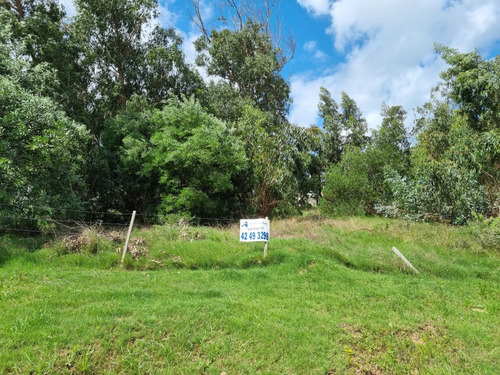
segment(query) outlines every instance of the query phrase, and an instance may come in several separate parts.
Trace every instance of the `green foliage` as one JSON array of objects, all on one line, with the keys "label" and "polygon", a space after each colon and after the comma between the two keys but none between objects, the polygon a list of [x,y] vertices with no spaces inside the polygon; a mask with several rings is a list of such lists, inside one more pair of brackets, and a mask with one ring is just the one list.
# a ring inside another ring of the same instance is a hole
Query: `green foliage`
[{"label": "green foliage", "polygon": [[346,132],[344,144],[347,146],[358,147],[363,148],[369,140],[366,134],[367,130],[367,123],[355,101],[344,92],[340,94],[342,97],[340,106],[341,108],[341,112],[340,116],[344,131]]},{"label": "green foliage", "polygon": [[144,172],[145,155],[149,152],[150,139],[160,126],[152,121],[153,110],[144,96],[133,96],[130,100],[125,111],[122,111],[112,119],[108,120],[102,135],[102,145],[100,157],[107,163],[102,168],[108,175],[108,179],[100,186],[107,188],[101,190],[99,202],[104,209],[113,209],[121,211],[128,211],[137,210],[143,213],[156,213],[160,202],[158,189],[159,185],[159,176],[155,171],[151,170]]},{"label": "green foliage", "polygon": [[224,81],[215,82],[211,81],[204,90],[200,98],[200,102],[207,111],[219,119],[230,124],[236,124],[243,115],[245,110],[245,106],[252,105],[252,101],[250,99],[241,97],[231,84]]},{"label": "green foliage", "polygon": [[352,148],[347,151],[339,164],[332,166],[325,176],[325,183],[323,191],[323,197],[321,201],[321,212],[326,215],[334,216],[343,215],[360,215],[365,213],[365,209],[369,201],[372,199],[374,192],[373,186],[370,185],[368,159],[367,154],[356,148]]},{"label": "green foliage", "polygon": [[[49,81],[50,85],[45,87],[43,94],[50,97],[62,106],[68,116],[74,120],[83,123],[88,123],[86,105],[88,97],[87,87],[89,83],[88,76],[80,63],[83,44],[72,34],[72,26],[65,23],[65,12],[59,3],[54,0],[29,0],[27,1],[12,1],[7,6],[10,16],[8,21],[12,31],[8,38],[10,43],[18,46],[17,51],[18,57],[22,58],[26,65],[35,71],[39,65],[49,66],[54,72],[56,79]],[[29,83],[22,86],[29,88]]]},{"label": "green foliage", "polygon": [[201,217],[228,217],[235,204],[234,180],[245,164],[246,160],[242,144],[235,136],[233,131],[222,122],[204,111],[198,102],[192,99],[182,101],[172,101],[160,111],[155,112],[152,121],[157,129],[151,140],[151,146],[146,156],[145,173],[153,169],[160,176],[162,205],[165,213],[186,212]]},{"label": "green foliage", "polygon": [[471,220],[477,215],[498,215],[499,182],[498,158],[500,154],[500,144],[498,136],[499,112],[498,58],[486,62],[477,52],[461,54],[457,51],[443,46],[437,46],[437,50],[450,67],[440,75],[444,81],[433,92],[430,101],[420,108],[415,130],[418,142],[411,152],[411,174],[406,176],[402,175],[403,171],[389,172],[387,182],[392,186],[395,212],[413,219],[451,222],[455,224],[463,224]]},{"label": "green foliage", "polygon": [[[129,99],[135,94],[144,95],[151,104],[158,105],[170,95],[193,94],[202,87],[201,78],[188,67],[181,49],[182,39],[173,28],[164,29],[157,26],[148,35],[146,28],[158,14],[158,4],[156,0],[146,0],[134,1],[128,0],[110,1],[92,0],[90,1],[75,1],[78,12],[72,25],[74,36],[84,43],[82,66],[90,76],[89,85],[92,89],[92,107],[101,117],[110,118],[120,110],[125,110]],[[102,129],[102,122],[97,120],[92,125],[94,133],[99,136]]]},{"label": "green foliage", "polygon": [[321,150],[323,135],[321,128],[314,126],[308,128],[296,127],[292,127],[292,143],[294,147],[293,160],[294,160],[293,169],[294,178],[297,182],[297,194],[300,207],[307,207],[309,204],[309,198],[318,199],[321,194],[322,186],[322,175]]},{"label": "green foliage", "polygon": [[333,163],[338,163],[341,159],[346,148],[351,147],[364,148],[367,144],[369,139],[366,134],[367,130],[367,123],[355,101],[344,92],[340,93],[342,97],[340,107],[332,97],[330,92],[326,88],[320,87],[320,101],[318,105],[319,115],[323,120],[323,126],[325,133],[323,139],[321,151],[321,157],[325,169]]},{"label": "green foliage", "polygon": [[[20,217],[41,217],[46,216],[64,218],[72,215],[70,210],[81,206],[80,198],[84,189],[82,165],[85,143],[88,138],[88,134],[82,125],[77,124],[65,116],[58,106],[49,99],[32,94],[5,77],[0,77],[0,160],[0,202],[16,206]],[[8,226],[24,226],[29,222],[11,220]],[[11,208],[7,211],[12,215],[15,210]],[[52,212],[55,208],[58,212]]]},{"label": "green foliage", "polygon": [[323,120],[323,125],[324,133],[321,151],[321,155],[324,165],[328,165],[334,163],[338,163],[342,157],[343,145],[342,133],[343,129],[341,123],[338,105],[335,100],[331,97],[331,93],[325,88],[321,86],[320,91],[320,101],[318,105],[319,115]]},{"label": "green foliage", "polygon": [[[349,139],[345,140],[344,150],[341,160],[326,173],[321,210],[328,215],[348,215],[373,214],[382,207],[392,202],[392,190],[385,178],[385,173],[390,170],[397,171],[402,174],[406,173],[409,165],[409,144],[404,124],[406,113],[400,106],[389,107],[383,104],[382,111],[383,120],[380,129],[374,131],[371,141],[362,148],[349,146]],[[353,132],[351,140],[357,139],[361,142],[362,138],[366,139],[366,136],[361,137],[361,133]]]},{"label": "green foliage", "polygon": [[500,56],[490,60],[485,60],[477,51],[466,53],[460,53],[456,50],[442,45],[437,45],[436,49],[446,63],[451,67],[441,73],[441,77],[445,82],[446,87],[451,91],[449,92],[451,99],[459,106],[459,112],[467,117],[470,127],[477,131],[485,131],[493,129],[498,129],[500,126]]},{"label": "green foliage", "polygon": [[412,152],[413,171],[410,179],[402,178],[396,175],[389,179],[392,185],[397,207],[405,214],[412,218],[424,220],[436,220],[462,224],[473,218],[475,214],[483,214],[488,212],[488,202],[484,187],[480,183],[482,169],[480,139],[476,133],[469,128],[462,117],[456,116],[451,124],[435,119],[431,119],[426,130],[419,135],[419,142]]},{"label": "green foliage", "polygon": [[220,31],[214,30],[208,35],[202,35],[195,43],[197,51],[201,53],[197,58],[197,64],[206,68],[209,74],[218,76],[230,83],[234,90],[243,98],[250,99],[261,111],[268,111],[274,114],[284,121],[289,108],[290,100],[290,87],[280,74],[284,63],[281,50],[273,46],[270,35],[263,26],[255,22],[249,21],[241,29],[235,30],[224,29]]},{"label": "green foliage", "polygon": [[410,145],[407,131],[405,127],[406,113],[402,106],[389,106],[383,103],[381,113],[382,119],[382,123],[379,129],[374,131],[372,135],[371,147],[379,150],[384,153],[388,164],[390,164],[392,168],[402,172],[406,171],[409,167],[409,161]]},{"label": "green foliage", "polygon": [[72,209],[85,205],[96,211],[136,209],[144,213],[154,213],[161,204],[164,217],[176,216],[287,215],[304,206],[308,196],[319,196],[324,182],[324,211],[330,214],[372,214],[376,211],[423,220],[438,220],[462,224],[481,214],[486,217],[500,215],[500,79],[500,58],[485,60],[478,52],[462,53],[439,44],[435,49],[449,66],[441,75],[443,82],[436,88],[430,101],[419,109],[415,128],[416,142],[411,148],[405,127],[406,111],[400,106],[382,105],[382,125],[368,138],[367,123],[355,101],[343,91],[338,104],[327,89],[321,87],[318,109],[324,128],[303,129],[289,123],[290,85],[281,73],[288,60],[279,26],[272,23],[276,2],[224,1],[219,4],[228,17],[219,19],[223,26],[208,30],[203,22],[200,2],[192,1],[201,36],[196,42],[197,64],[219,80],[206,84],[184,59],[181,36],[174,28],[150,27],[159,12],[157,0],[76,0],[77,15],[70,21],[57,0],[0,0],[0,201],[18,206],[15,226],[30,226],[20,221],[29,217],[35,228],[55,229],[44,217],[69,217]]},{"label": "green foliage", "polygon": [[46,62],[34,66],[24,59],[22,53],[23,43],[17,41],[14,35],[16,25],[13,14],[0,7],[1,32],[0,43],[0,87],[0,201],[4,206],[0,208],[3,215],[1,222],[11,228],[35,228],[38,217],[67,217],[72,214],[66,210],[80,206],[80,194],[84,188],[81,165],[83,151],[79,142],[85,142],[87,135],[83,127],[70,120],[52,100],[41,95],[50,93],[57,84],[56,72]]},{"label": "green foliage", "polygon": [[243,117],[237,122],[237,135],[244,142],[247,158],[249,163],[246,174],[240,185],[246,201],[251,210],[247,210],[250,214],[253,210],[263,217],[274,215],[287,215],[295,209],[297,193],[297,182],[294,176],[293,164],[298,152],[294,140],[293,135],[296,128],[288,123],[276,124],[272,114],[247,105],[244,109]]}]

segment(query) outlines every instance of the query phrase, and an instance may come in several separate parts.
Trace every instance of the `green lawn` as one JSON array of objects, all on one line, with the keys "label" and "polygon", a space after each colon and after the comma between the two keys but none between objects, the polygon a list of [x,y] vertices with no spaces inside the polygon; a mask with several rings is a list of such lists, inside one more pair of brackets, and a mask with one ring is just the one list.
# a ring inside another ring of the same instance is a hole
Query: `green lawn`
[{"label": "green lawn", "polygon": [[[0,373],[137,374],[151,373],[182,374],[359,374],[500,374],[500,251],[493,249],[483,250],[469,229],[427,224],[413,224],[378,218],[359,218],[328,220],[312,216],[272,222],[268,258],[263,258],[263,243],[239,244],[237,227],[216,230],[207,228],[159,227],[134,232],[137,261],[127,254],[124,270],[120,266],[120,243],[111,241],[112,236],[94,237],[78,249],[68,250],[68,243],[54,242],[44,246],[42,238],[0,237]],[[391,251],[395,245],[421,273],[415,276]]]}]

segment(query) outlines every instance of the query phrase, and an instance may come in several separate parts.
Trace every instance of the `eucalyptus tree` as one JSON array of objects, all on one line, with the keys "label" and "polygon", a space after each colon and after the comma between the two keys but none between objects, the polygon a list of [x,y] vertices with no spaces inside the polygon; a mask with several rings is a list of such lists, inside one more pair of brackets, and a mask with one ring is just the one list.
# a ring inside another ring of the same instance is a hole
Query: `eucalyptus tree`
[{"label": "eucalyptus tree", "polygon": [[[118,111],[126,109],[127,102],[134,93],[144,95],[150,103],[158,104],[170,95],[191,94],[201,87],[201,79],[187,65],[181,49],[182,39],[172,27],[167,29],[153,25],[158,14],[157,0],[76,0],[77,13],[73,22],[74,31],[85,45],[82,63],[91,75],[90,90],[94,92],[94,102],[91,109],[102,112],[102,118],[109,118],[115,115]],[[97,134],[101,131],[102,121],[95,125]]]},{"label": "eucalyptus tree", "polygon": [[207,93],[214,93],[216,98],[203,101],[208,109],[219,117],[233,124],[236,130],[236,134],[244,143],[248,164],[239,175],[237,185],[240,196],[241,211],[251,214],[256,213],[265,216],[288,213],[297,204],[298,184],[298,172],[294,170],[298,163],[296,142],[301,138],[287,119],[291,101],[289,81],[282,75],[283,69],[293,56],[295,45],[293,39],[282,39],[281,21],[276,18],[278,1],[267,0],[262,2],[223,0],[215,2],[221,12],[216,25],[203,18],[200,1],[192,0],[194,11],[194,20],[202,34],[195,44],[198,54],[196,63],[205,69],[210,76],[217,77],[217,82],[209,84]]},{"label": "eucalyptus tree", "polygon": [[81,200],[86,188],[84,181],[82,163],[85,156],[85,145],[88,139],[88,133],[83,125],[77,123],[67,117],[61,107],[51,98],[42,94],[57,81],[57,73],[49,64],[41,63],[35,66],[25,59],[22,51],[23,45],[15,42],[12,29],[15,25],[10,22],[12,14],[0,8],[0,108],[0,211],[6,211],[10,218],[7,224],[10,228],[19,226],[24,228],[35,229],[46,222],[38,222],[31,218],[64,218],[73,216],[73,210],[81,208]]},{"label": "eucalyptus tree", "polygon": [[335,164],[339,162],[342,156],[343,144],[342,133],[343,129],[340,116],[339,107],[336,101],[331,95],[330,91],[323,87],[321,87],[319,96],[318,113],[323,122],[323,128],[324,134],[322,146],[320,152],[324,167],[331,164]]},{"label": "eucalyptus tree", "polygon": [[209,35],[202,35],[195,43],[197,51],[200,53],[196,60],[198,65],[206,68],[208,74],[219,77],[225,82],[229,83],[235,94],[252,101],[255,106],[264,111],[269,111],[276,115],[280,122],[286,121],[286,115],[289,109],[290,101],[290,86],[280,74],[281,64],[279,57],[279,50],[273,47],[270,35],[265,33],[262,25],[249,21],[241,29],[235,30],[224,29],[219,31],[213,29]]},{"label": "eucalyptus tree", "polygon": [[[145,206],[141,191],[148,191],[148,181],[137,179],[122,181],[130,176],[117,160],[116,152],[120,152],[120,144],[129,135],[130,127],[113,125],[113,118],[128,110],[128,104],[132,97],[139,95],[143,97],[149,106],[162,107],[165,100],[172,96],[177,96],[197,94],[203,86],[202,78],[186,63],[182,48],[182,37],[172,28],[163,28],[155,23],[159,13],[157,0],[76,0],[77,13],[71,25],[72,35],[83,44],[83,49],[79,63],[89,77],[87,92],[90,98],[86,106],[88,122],[93,138],[89,148],[89,157],[87,161],[89,193],[89,198],[103,210],[109,208],[132,209],[131,205]],[[114,130],[119,132],[113,136],[109,133]],[[123,123],[123,116],[118,119],[118,123]],[[124,117],[133,115],[129,111]]]},{"label": "eucalyptus tree", "polygon": [[79,64],[82,57],[82,44],[73,35],[71,31],[71,25],[67,23],[66,14],[62,6],[55,0],[13,0],[0,2],[9,12],[12,16],[8,22],[12,25],[11,42],[19,45],[18,54],[28,61],[31,68],[44,64],[55,70],[57,79],[44,89],[42,94],[51,97],[62,105],[68,116],[81,122],[85,123],[87,119],[86,106],[89,100],[87,89],[89,82],[85,69]]},{"label": "eucalyptus tree", "polygon": [[477,51],[465,53],[461,53],[454,49],[441,45],[437,45],[436,50],[449,66],[449,68],[441,73],[441,77],[445,86],[447,87],[449,96],[458,107],[459,113],[466,115],[470,127],[477,131],[483,132],[494,129],[500,129],[500,56],[487,60],[483,57]]},{"label": "eucalyptus tree", "polygon": [[344,144],[353,147],[362,147],[366,146],[369,140],[367,136],[367,122],[354,99],[350,98],[344,91],[341,94],[340,114],[341,120],[345,134]]},{"label": "eucalyptus tree", "polygon": [[409,169],[410,165],[409,163],[410,149],[409,134],[404,123],[407,117],[407,112],[401,105],[389,106],[382,102],[381,114],[382,122],[379,128],[373,131],[370,144],[370,147],[380,150],[385,156],[386,163],[396,170],[401,173],[406,173]]},{"label": "eucalyptus tree", "polygon": [[204,67],[210,75],[219,77],[230,85],[236,94],[243,98],[250,99],[260,110],[273,112],[281,122],[285,122],[290,104],[290,89],[288,81],[282,76],[283,67],[293,58],[295,47],[295,40],[289,37],[283,38],[280,19],[276,9],[278,4],[273,0],[267,0],[262,2],[223,0],[217,2],[220,12],[219,22],[223,25],[210,25],[208,20],[203,19],[202,11],[198,0],[190,0],[194,8],[194,20],[202,34],[195,44],[199,55],[196,61],[198,65]]},{"label": "eucalyptus tree", "polygon": [[461,225],[479,215],[498,215],[500,176],[498,165],[500,158],[500,132],[499,128],[500,88],[500,60],[498,56],[487,61],[476,52],[462,53],[444,46],[437,46],[437,50],[449,66],[441,75],[443,81],[433,91],[430,101],[419,109],[420,118],[416,122],[417,144],[413,147],[411,156],[412,168],[410,176],[405,177],[395,174],[390,177],[398,209],[411,217],[429,220],[444,220]]},{"label": "eucalyptus tree", "polygon": [[367,123],[354,99],[350,98],[345,92],[341,92],[341,101],[339,105],[332,96],[328,89],[321,87],[319,97],[320,100],[318,105],[319,115],[323,120],[323,127],[325,134],[323,146],[323,159],[326,167],[329,164],[339,162],[346,147],[364,147],[368,144],[369,138],[367,135]]}]

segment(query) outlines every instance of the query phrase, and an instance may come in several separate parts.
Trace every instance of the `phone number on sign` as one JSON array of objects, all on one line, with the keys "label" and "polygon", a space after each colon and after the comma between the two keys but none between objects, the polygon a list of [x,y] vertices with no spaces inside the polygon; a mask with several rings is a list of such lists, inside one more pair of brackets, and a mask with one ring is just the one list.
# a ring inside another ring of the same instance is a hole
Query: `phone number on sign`
[{"label": "phone number on sign", "polygon": [[248,240],[261,240],[268,241],[269,239],[269,233],[267,232],[245,232],[241,233],[241,240],[245,241]]}]

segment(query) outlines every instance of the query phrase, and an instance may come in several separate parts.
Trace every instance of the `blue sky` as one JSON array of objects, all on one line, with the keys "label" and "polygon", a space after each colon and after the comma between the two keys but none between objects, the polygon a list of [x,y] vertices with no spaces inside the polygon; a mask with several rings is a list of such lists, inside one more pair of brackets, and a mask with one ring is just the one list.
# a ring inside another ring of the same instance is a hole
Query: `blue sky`
[{"label": "blue sky", "polygon": [[[411,126],[414,108],[424,103],[429,97],[429,91],[439,82],[439,73],[447,67],[434,52],[434,43],[441,43],[464,52],[478,49],[483,56],[490,58],[500,54],[500,1],[495,0],[281,0],[280,12],[285,30],[290,30],[297,42],[295,56],[286,68],[285,75],[290,76],[291,92],[293,100],[289,120],[303,127],[318,123],[317,108],[320,86],[326,87],[338,101],[343,90],[355,100],[367,119],[370,128],[376,128],[380,123],[380,109],[382,102],[392,105],[403,105],[408,113],[407,125]],[[184,50],[189,61],[194,61],[196,53],[192,44],[200,34],[190,20],[191,3],[187,0],[160,0],[161,15],[158,21],[165,26],[175,26],[184,36]],[[218,15],[216,7],[217,0],[201,0],[200,4],[207,19],[214,21]],[[69,14],[74,14],[72,0],[62,0]]]}]

